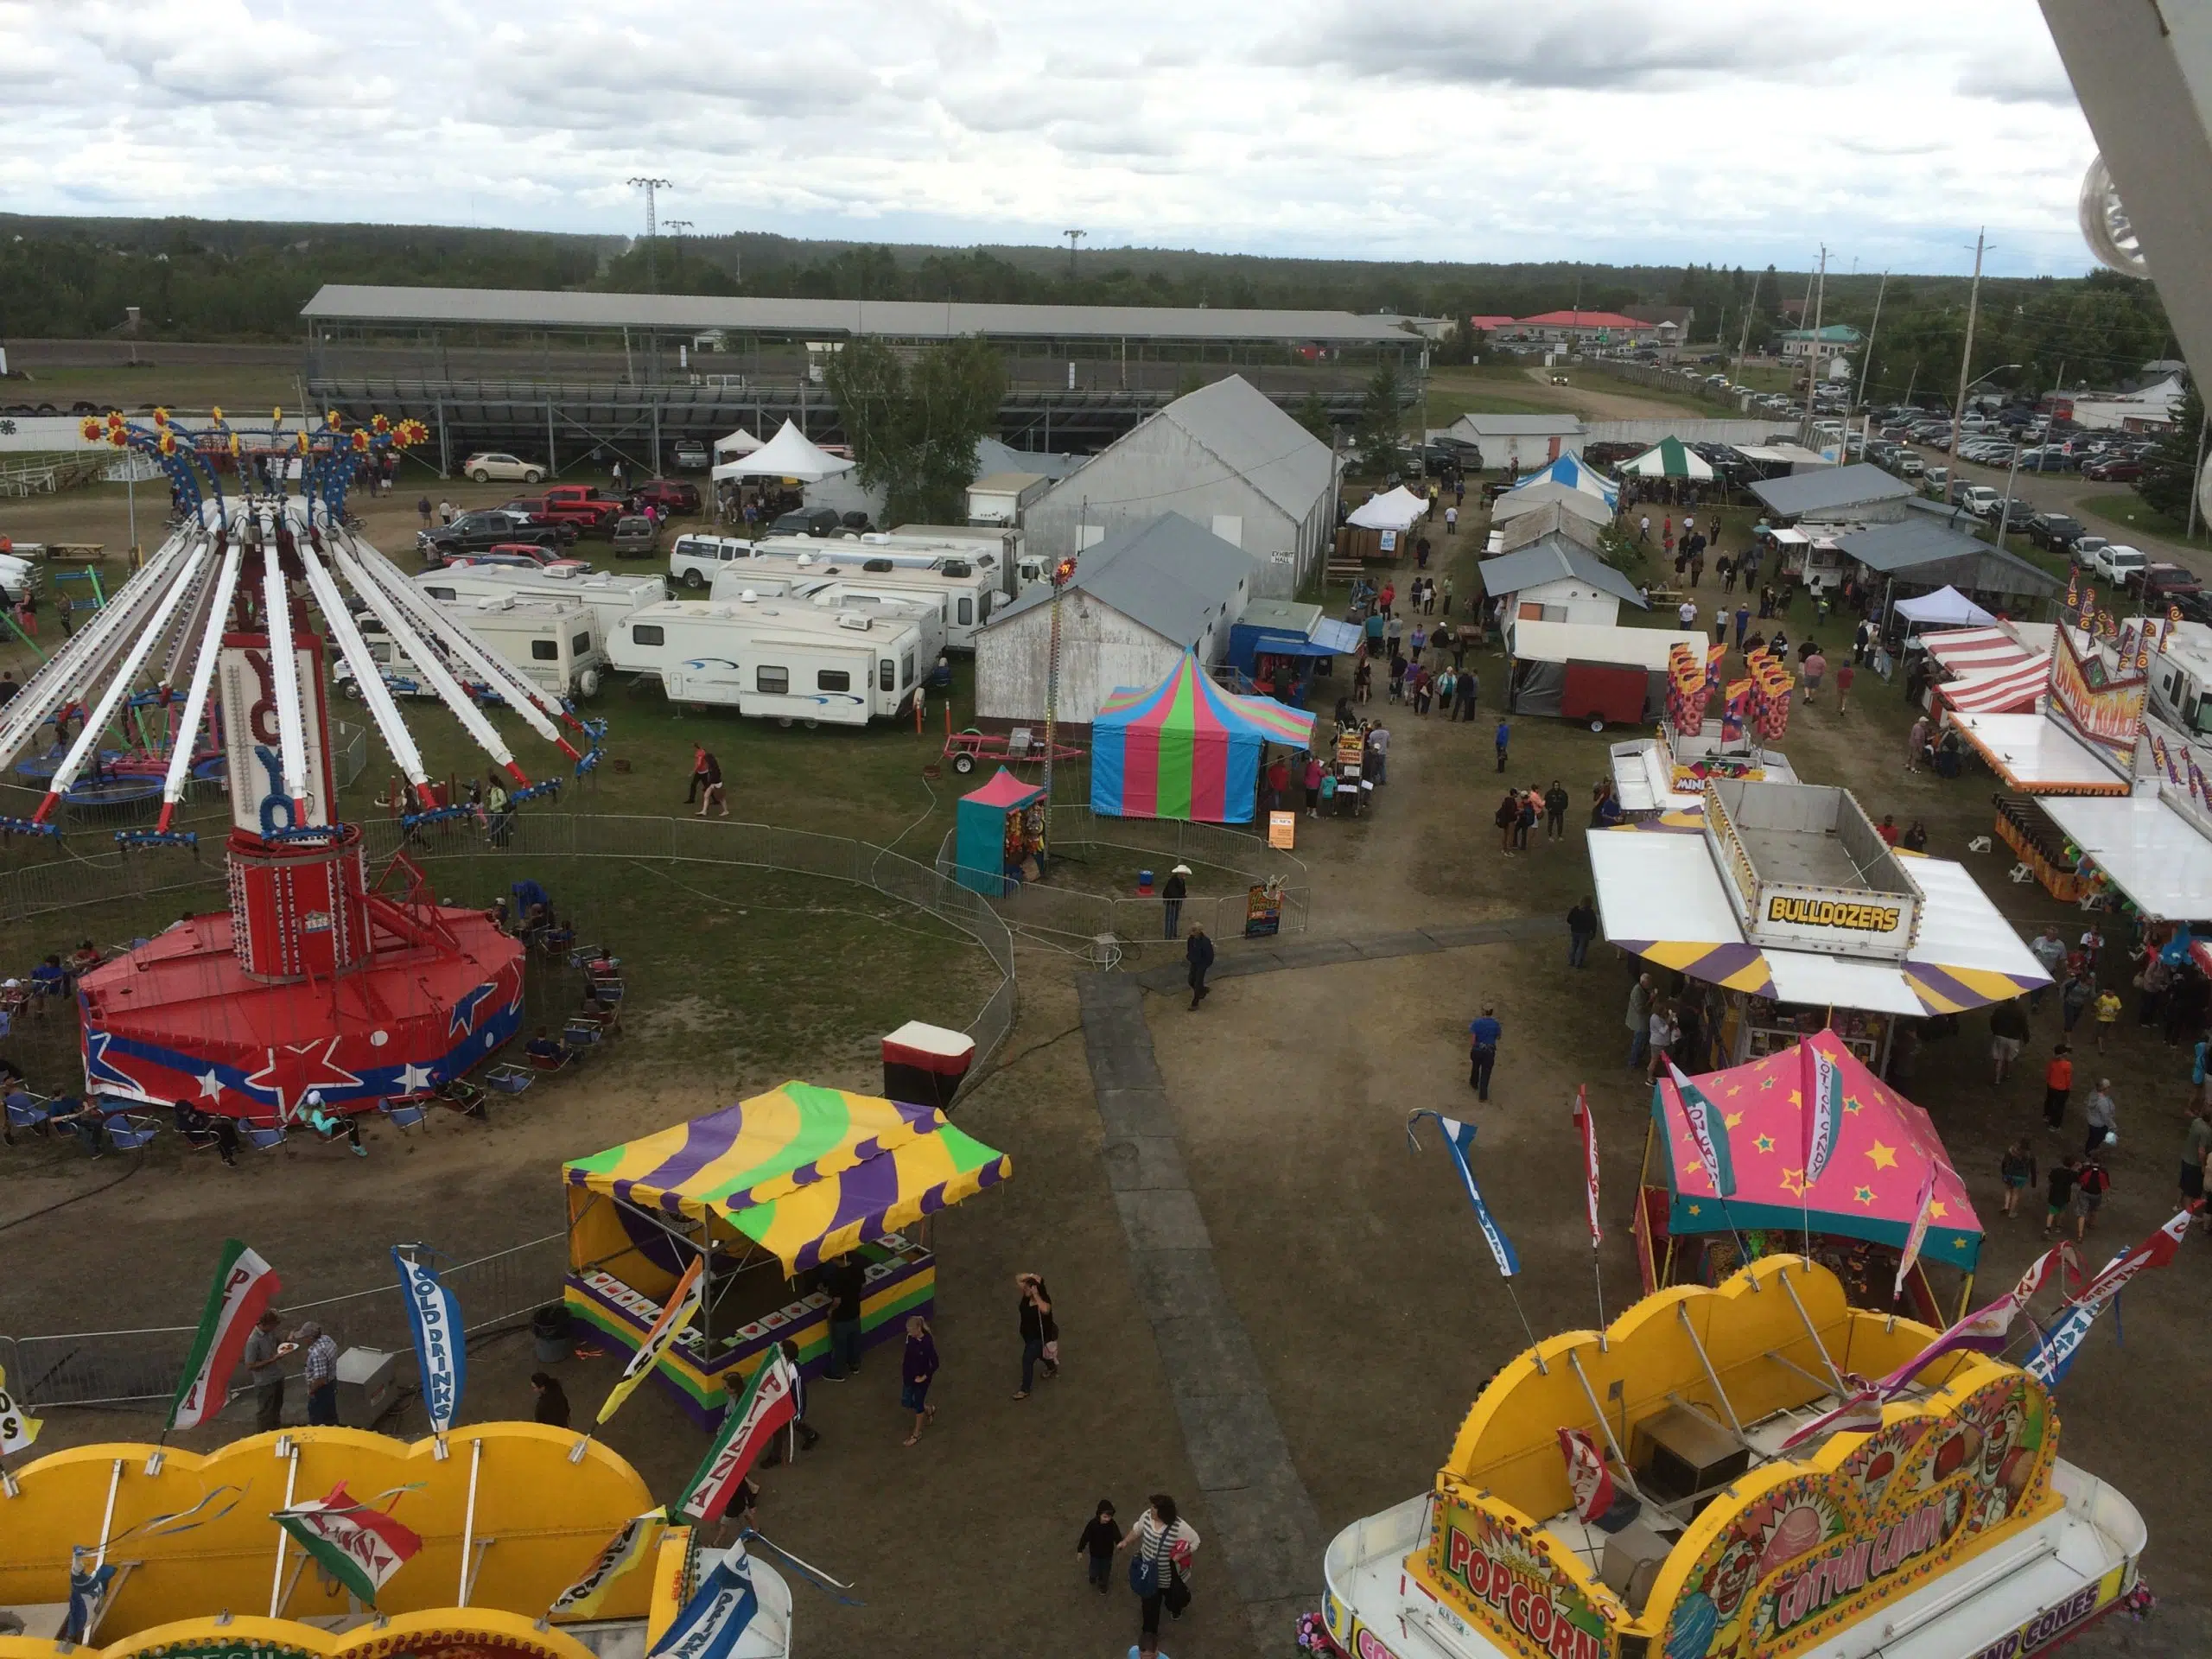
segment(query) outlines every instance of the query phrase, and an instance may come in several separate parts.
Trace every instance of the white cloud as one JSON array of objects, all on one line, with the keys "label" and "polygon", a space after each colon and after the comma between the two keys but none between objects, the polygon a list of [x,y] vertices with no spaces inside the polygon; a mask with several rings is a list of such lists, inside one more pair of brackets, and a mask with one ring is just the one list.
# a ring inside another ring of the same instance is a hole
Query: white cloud
[{"label": "white cloud", "polygon": [[1759,0],[1455,0],[1395,14],[1358,0],[542,0],[521,13],[461,0],[383,0],[358,10],[274,0],[0,0],[0,81],[17,117],[0,152],[0,195],[16,211],[465,222],[626,232],[640,219],[632,174],[671,178],[661,207],[708,233],[735,229],[967,242],[1052,241],[1067,223],[1090,226],[1090,241],[1352,257],[1806,264],[1821,241],[1865,267],[1961,270],[1978,223],[1993,226],[1993,269],[2080,270],[2088,262],[2073,227],[2073,187],[2094,148],[2035,10],[2018,0],[1867,0],[1848,11],[1776,8]]}]

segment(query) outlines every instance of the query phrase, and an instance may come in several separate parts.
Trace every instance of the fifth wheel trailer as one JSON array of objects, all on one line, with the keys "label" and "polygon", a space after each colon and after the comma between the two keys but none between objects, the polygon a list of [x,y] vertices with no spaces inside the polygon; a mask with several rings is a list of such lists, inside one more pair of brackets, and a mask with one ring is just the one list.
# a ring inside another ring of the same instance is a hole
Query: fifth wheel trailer
[{"label": "fifth wheel trailer", "polygon": [[671,700],[735,708],[741,715],[776,719],[781,723],[865,725],[873,718],[894,719],[902,714],[931,661],[921,657],[921,632],[916,622],[884,611],[873,614],[821,608],[798,596],[730,601],[670,601],[631,613],[609,637],[610,654],[616,671],[658,677]]}]

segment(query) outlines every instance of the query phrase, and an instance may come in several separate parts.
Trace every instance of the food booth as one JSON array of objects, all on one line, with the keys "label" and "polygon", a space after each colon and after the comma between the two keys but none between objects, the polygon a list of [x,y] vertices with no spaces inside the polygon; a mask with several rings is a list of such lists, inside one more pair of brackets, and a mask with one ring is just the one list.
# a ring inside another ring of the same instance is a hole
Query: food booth
[{"label": "food booth", "polygon": [[1703,785],[1711,778],[1727,778],[1795,783],[1797,777],[1786,756],[1761,744],[1755,728],[1738,721],[1732,735],[1721,720],[1701,720],[1696,731],[1679,730],[1671,720],[1662,720],[1656,736],[1611,745],[1610,759],[1616,798],[1626,819],[1641,820],[1663,812],[1694,810],[1701,806]]},{"label": "food booth", "polygon": [[621,1351],[633,1351],[661,1316],[665,1300],[692,1261],[703,1261],[701,1312],[659,1362],[658,1377],[702,1427],[718,1421],[728,1399],[724,1380],[748,1376],[772,1345],[791,1338],[809,1369],[827,1357],[831,1298],[811,1285],[811,1269],[849,1252],[864,1262],[863,1344],[899,1339],[906,1316],[934,1305],[935,1255],[902,1230],[1010,1177],[1011,1160],[963,1133],[932,1109],[791,1081],[764,1095],[565,1165],[569,1260],[563,1298],[571,1314]]},{"label": "food booth", "polygon": [[1733,1064],[1780,1051],[1817,1029],[1833,1029],[1872,1071],[1885,1071],[1897,1019],[1949,1014],[2010,999],[2050,982],[2047,973],[1961,864],[1899,852],[1885,844],[1849,791],[1830,786],[1709,779],[1700,807],[1587,836],[1602,930],[1607,940],[1656,965],[1717,987],[1723,994],[1713,1028],[1719,1052]]}]

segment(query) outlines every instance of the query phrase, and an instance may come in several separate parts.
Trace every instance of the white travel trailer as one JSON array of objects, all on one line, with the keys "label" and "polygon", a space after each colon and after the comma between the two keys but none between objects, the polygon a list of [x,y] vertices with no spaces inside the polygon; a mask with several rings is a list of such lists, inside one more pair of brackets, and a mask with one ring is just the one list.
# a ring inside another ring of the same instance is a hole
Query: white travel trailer
[{"label": "white travel trailer", "polygon": [[755,559],[717,569],[710,595],[718,600],[735,600],[763,574],[855,584],[857,590],[880,595],[909,594],[934,600],[940,610],[947,648],[972,652],[976,632],[989,618],[1000,598],[995,573],[971,558],[950,558],[920,567],[894,563],[862,542],[821,543],[786,540],[761,543]]},{"label": "white travel trailer", "polygon": [[2183,622],[2177,630],[2169,631],[2164,646],[2152,658],[2150,669],[2149,705],[2152,714],[2200,741],[2212,736],[2212,629],[2193,622]]},{"label": "white travel trailer", "polygon": [[429,597],[454,604],[507,595],[520,599],[572,600],[590,606],[597,617],[604,638],[631,612],[668,597],[665,582],[659,575],[600,571],[581,575],[556,569],[539,570],[495,565],[452,566],[414,576],[415,585]]},{"label": "white travel trailer", "polygon": [[[573,599],[531,600],[500,595],[454,602],[437,601],[437,609],[467,629],[483,646],[516,668],[529,680],[557,697],[588,698],[598,694],[609,665],[606,635],[593,607]],[[434,696],[418,667],[370,617],[357,618],[371,654],[382,668],[387,683],[405,695]],[[334,679],[346,696],[359,700],[350,666],[341,659],[334,671]]]},{"label": "white travel trailer", "polygon": [[742,715],[777,719],[781,723],[866,725],[872,718],[898,718],[933,659],[924,656],[918,622],[887,608],[868,613],[818,607],[802,595],[758,596],[749,601],[668,601],[631,613],[609,638],[613,665],[620,671],[658,677],[671,700],[734,707]]},{"label": "white travel trailer", "polygon": [[912,526],[895,532],[828,537],[771,537],[754,543],[740,537],[694,531],[679,537],[671,549],[670,584],[696,592],[710,588],[716,575],[733,565],[765,558],[865,559],[906,569],[933,569],[964,575],[963,565],[987,573],[1002,597],[1014,597],[1044,577],[1042,557],[1025,554],[1020,531],[985,531],[955,526]]}]

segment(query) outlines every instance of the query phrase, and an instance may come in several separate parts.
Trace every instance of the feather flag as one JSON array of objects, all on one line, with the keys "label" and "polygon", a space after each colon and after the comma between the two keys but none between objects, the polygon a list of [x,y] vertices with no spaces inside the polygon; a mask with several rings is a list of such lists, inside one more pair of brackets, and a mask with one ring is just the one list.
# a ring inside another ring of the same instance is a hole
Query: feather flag
[{"label": "feather flag", "polygon": [[2077,609],[2081,602],[2079,572],[2077,569],[2070,572],[2064,603],[2064,610],[2070,613]]},{"label": "feather flag", "polygon": [[213,1420],[227,1403],[229,1381],[240,1367],[247,1339],[282,1287],[270,1266],[253,1250],[235,1239],[226,1241],[191,1353],[171,1402],[167,1424],[168,1430],[196,1427]]},{"label": "feather flag", "polygon": [[1893,1300],[1901,1297],[1905,1282],[1920,1254],[1929,1227],[1935,1202],[1936,1169],[1932,1161],[1923,1174],[1915,1205],[1915,1216],[1901,1253],[1893,1290]]},{"label": "feather flag", "polygon": [[0,1369],[0,1459],[24,1450],[35,1440],[42,1426],[42,1420],[30,1416],[7,1391],[5,1370]]},{"label": "feather flag", "polygon": [[364,1605],[372,1607],[380,1587],[421,1548],[422,1537],[388,1514],[369,1508],[352,1498],[341,1480],[324,1499],[300,1503],[272,1516],[315,1563]]},{"label": "feather flag", "polygon": [[2171,1263],[2188,1231],[2196,1210],[2194,1206],[2179,1211],[2145,1241],[2119,1255],[2082,1288],[2075,1305],[2097,1313],[2142,1272]]},{"label": "feather flag", "polygon": [[742,1542],[733,1545],[702,1579],[699,1586],[650,1653],[649,1659],[728,1659],[758,1612],[759,1600]]},{"label": "feather flag", "polygon": [[551,1619],[588,1619],[599,1616],[611,1586],[652,1553],[668,1527],[665,1510],[657,1509],[629,1520],[596,1555],[589,1567],[553,1602],[546,1616]]},{"label": "feather flag", "polygon": [[466,1349],[457,1299],[431,1268],[403,1255],[396,1245],[392,1250],[416,1350],[423,1405],[434,1435],[448,1433],[457,1418],[466,1374]]},{"label": "feather flag", "polygon": [[653,1368],[665,1351],[696,1314],[701,1306],[703,1255],[695,1257],[674,1287],[658,1320],[644,1337],[621,1375],[600,1407],[596,1421],[603,1426]]},{"label": "feather flag", "polygon": [[1575,1514],[1586,1523],[1593,1522],[1611,1509],[1616,1498],[1614,1484],[1599,1448],[1586,1431],[1562,1427],[1556,1431],[1573,1497]]},{"label": "feather flag", "polygon": [[2179,784],[2181,780],[2172,764],[2171,757],[2160,734],[2155,732],[2152,735],[2152,751],[2155,768],[2164,774],[2170,782]]},{"label": "feather flag", "polygon": [[769,1351],[729,1409],[704,1459],[671,1510],[678,1521],[704,1524],[719,1518],[727,1510],[750,1468],[771,1443],[775,1433],[796,1418],[798,1376],[779,1347]]},{"label": "feather flag", "polygon": [[1812,1040],[1800,1043],[1804,1074],[1801,1082],[1803,1116],[1803,1185],[1808,1190],[1816,1184],[1831,1160],[1841,1133],[1844,1105],[1842,1072],[1832,1056]]},{"label": "feather flag", "polygon": [[1573,1117],[1579,1134],[1583,1155],[1587,1221],[1593,1249],[1603,1241],[1600,1215],[1600,1164],[1594,1135],[1594,1125],[1587,1096],[1586,1085],[1580,1086]]},{"label": "feather flag", "polygon": [[1718,1196],[1724,1199],[1734,1194],[1736,1185],[1725,1116],[1670,1058],[1669,1071],[1689,1129]]},{"label": "feather flag", "polygon": [[[2107,1302],[2090,1302],[2085,1291],[2083,1299],[2073,1305],[2063,1318],[2041,1335],[2024,1362],[2024,1369],[2048,1389],[2056,1387],[2068,1374],[2087,1336]],[[2131,1252],[2123,1251],[2113,1257],[2097,1276],[2100,1281],[2121,1267]]]},{"label": "feather flag", "polygon": [[2062,1265],[2071,1270],[2078,1259],[2071,1242],[2063,1242],[2037,1258],[2008,1292],[1956,1321],[1909,1361],[1879,1382],[1878,1396],[1885,1402],[1898,1395],[1926,1366],[1948,1354],[1963,1351],[1997,1355],[2003,1351],[2018,1316]]},{"label": "feather flag", "polygon": [[1847,1392],[1840,1403],[1796,1429],[1781,1443],[1784,1452],[1828,1433],[1870,1433],[1880,1427],[1884,1401],[1879,1385],[1848,1371],[1842,1373]]},{"label": "feather flag", "polygon": [[1415,1151],[1420,1150],[1413,1122],[1422,1116],[1434,1118],[1440,1127],[1446,1149],[1453,1158],[1480,1228],[1503,1277],[1511,1278],[1520,1271],[1517,1253],[1495,1222],[1471,1168],[1470,1154],[1476,1134],[1475,1126],[1434,1111],[1416,1111],[1408,1117],[1408,1135]]}]

